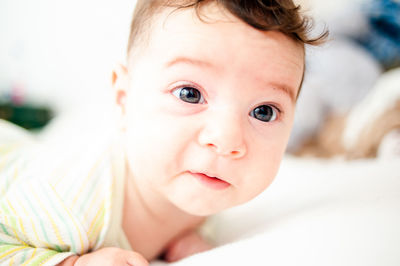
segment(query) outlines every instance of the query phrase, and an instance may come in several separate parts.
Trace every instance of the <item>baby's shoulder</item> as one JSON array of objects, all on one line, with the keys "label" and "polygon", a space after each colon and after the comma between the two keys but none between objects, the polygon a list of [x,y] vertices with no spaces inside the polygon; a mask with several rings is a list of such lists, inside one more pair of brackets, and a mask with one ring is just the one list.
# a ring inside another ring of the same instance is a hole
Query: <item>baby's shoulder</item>
[{"label": "baby's shoulder", "polygon": [[10,156],[11,154],[21,150],[22,149],[33,144],[34,140],[33,136],[26,130],[4,120],[0,119],[0,159],[2,159]]},{"label": "baby's shoulder", "polygon": [[0,119],[0,189],[0,196],[2,196],[13,183],[19,178],[21,170],[24,168],[29,160],[29,151],[36,143],[34,137],[31,135],[24,129]]},{"label": "baby's shoulder", "polygon": [[66,199],[77,196],[72,196],[92,191],[99,188],[99,184],[107,184],[111,182],[111,154],[109,142],[104,139],[91,138],[84,136],[69,136],[65,135],[60,138],[56,138],[49,140],[37,140],[34,135],[23,129],[13,125],[5,121],[0,121],[0,184],[3,189],[4,193],[12,186],[21,186],[28,183],[36,183],[49,184]]}]

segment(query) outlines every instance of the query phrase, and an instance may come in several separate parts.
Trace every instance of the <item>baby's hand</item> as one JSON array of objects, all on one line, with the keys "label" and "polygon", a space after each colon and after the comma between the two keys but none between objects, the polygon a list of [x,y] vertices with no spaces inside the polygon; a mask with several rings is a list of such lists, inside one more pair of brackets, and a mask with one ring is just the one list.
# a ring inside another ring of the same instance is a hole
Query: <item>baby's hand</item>
[{"label": "baby's hand", "polygon": [[91,253],[86,254],[79,257],[72,257],[67,259],[62,263],[58,265],[90,266],[92,265],[94,266],[103,265],[105,266],[110,265],[114,265],[144,266],[148,266],[149,264],[145,258],[140,254],[136,252],[124,250],[117,248],[110,247],[106,248],[103,248]]},{"label": "baby's hand", "polygon": [[197,232],[191,231],[172,242],[168,245],[165,252],[164,257],[167,262],[174,262],[194,254],[212,249],[214,247],[205,241]]}]

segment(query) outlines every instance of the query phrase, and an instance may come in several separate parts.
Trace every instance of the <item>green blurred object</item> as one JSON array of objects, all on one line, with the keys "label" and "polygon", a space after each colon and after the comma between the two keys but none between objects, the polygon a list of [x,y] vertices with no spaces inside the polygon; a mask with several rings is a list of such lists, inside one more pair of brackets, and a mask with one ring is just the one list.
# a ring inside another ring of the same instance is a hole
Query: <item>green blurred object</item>
[{"label": "green blurred object", "polygon": [[52,119],[53,115],[52,111],[48,108],[43,106],[35,106],[27,104],[17,105],[8,102],[4,103],[0,103],[0,119],[8,120],[9,121],[26,129],[31,130],[37,130],[42,128]]}]

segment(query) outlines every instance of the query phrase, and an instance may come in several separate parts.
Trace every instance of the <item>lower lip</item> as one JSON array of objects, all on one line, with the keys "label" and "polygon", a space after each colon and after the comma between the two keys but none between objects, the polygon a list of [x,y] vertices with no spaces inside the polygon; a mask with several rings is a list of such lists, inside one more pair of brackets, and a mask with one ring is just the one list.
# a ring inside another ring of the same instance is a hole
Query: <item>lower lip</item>
[{"label": "lower lip", "polygon": [[230,184],[224,181],[217,178],[213,178],[203,174],[197,173],[190,173],[190,174],[203,184],[208,187],[215,190],[222,190],[227,188],[231,185]]}]

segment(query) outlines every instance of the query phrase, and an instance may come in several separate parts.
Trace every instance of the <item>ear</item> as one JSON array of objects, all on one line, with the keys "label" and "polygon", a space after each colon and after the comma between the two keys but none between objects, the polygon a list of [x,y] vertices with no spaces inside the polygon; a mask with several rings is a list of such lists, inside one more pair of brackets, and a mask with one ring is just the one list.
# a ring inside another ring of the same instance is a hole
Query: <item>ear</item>
[{"label": "ear", "polygon": [[128,79],[128,72],[126,67],[120,64],[119,64],[114,67],[112,74],[112,85],[114,92],[116,104],[117,107],[122,116],[126,114],[126,101],[128,88],[129,84]]}]

